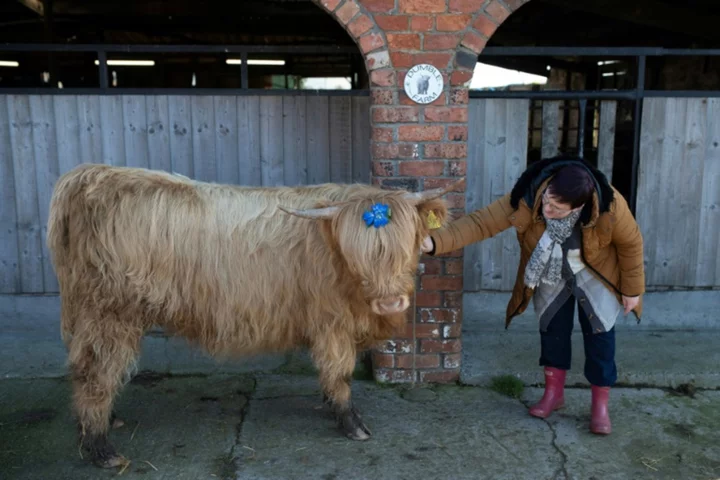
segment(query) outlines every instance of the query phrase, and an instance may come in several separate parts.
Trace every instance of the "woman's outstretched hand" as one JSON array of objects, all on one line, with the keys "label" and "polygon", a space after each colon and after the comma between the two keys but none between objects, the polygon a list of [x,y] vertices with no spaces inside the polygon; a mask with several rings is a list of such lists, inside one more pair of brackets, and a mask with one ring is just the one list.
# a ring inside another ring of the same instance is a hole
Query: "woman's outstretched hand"
[{"label": "woman's outstretched hand", "polygon": [[431,237],[430,236],[426,236],[422,243],[421,248],[422,252],[426,253],[432,251],[434,248],[434,243]]}]

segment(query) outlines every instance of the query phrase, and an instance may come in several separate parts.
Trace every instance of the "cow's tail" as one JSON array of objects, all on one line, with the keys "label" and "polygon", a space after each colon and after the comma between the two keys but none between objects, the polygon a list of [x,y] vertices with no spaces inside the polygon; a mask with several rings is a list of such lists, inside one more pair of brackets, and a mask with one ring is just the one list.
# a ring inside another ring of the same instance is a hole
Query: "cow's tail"
[{"label": "cow's tail", "polygon": [[77,167],[61,176],[55,184],[50,202],[46,241],[60,288],[61,300],[61,333],[63,340],[67,341],[72,335],[74,329],[75,315],[69,313],[71,308],[68,304],[72,278],[73,252],[71,245],[71,223],[82,224],[84,218],[82,194],[82,190],[87,180],[85,175],[92,166],[85,164]]}]

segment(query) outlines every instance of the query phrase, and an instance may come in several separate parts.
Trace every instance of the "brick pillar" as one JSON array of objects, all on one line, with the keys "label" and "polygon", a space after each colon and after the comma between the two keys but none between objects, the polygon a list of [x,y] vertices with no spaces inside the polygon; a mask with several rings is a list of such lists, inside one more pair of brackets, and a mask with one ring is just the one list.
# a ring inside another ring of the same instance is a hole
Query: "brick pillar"
[{"label": "brick pillar", "polygon": [[[371,83],[372,163],[372,182],[387,188],[401,188],[415,191],[439,187],[451,183],[466,173],[468,126],[468,87],[478,55],[499,24],[526,0],[314,0],[339,21],[355,39],[365,57]],[[421,260],[416,301],[408,316],[408,324],[404,334],[387,342],[372,353],[375,378],[382,382],[453,382],[459,379],[461,359],[462,286],[463,270],[462,250],[434,258],[425,256]],[[415,104],[403,91],[404,75],[413,66],[421,63],[432,64],[444,74],[444,92],[430,105]],[[464,214],[465,198],[464,187],[447,195],[453,217]],[[413,315],[415,338],[413,342]],[[413,360],[416,374],[413,378]]]},{"label": "brick pillar", "polygon": [[[462,84],[465,80],[454,73],[451,64],[456,41],[450,34],[434,33],[436,17],[403,15],[391,17],[387,21],[403,18],[409,29],[422,28],[424,32],[387,33],[391,59],[396,67],[399,88],[394,88],[391,94],[373,95],[372,122],[373,182],[381,184],[385,188],[406,188],[410,190],[424,190],[449,184],[465,174],[467,149],[467,113],[468,91]],[[450,382],[458,380],[461,354],[462,251],[433,258],[425,256],[421,259],[415,304],[408,316],[409,321],[404,335],[387,343],[373,354],[376,380],[383,382],[409,382],[413,380],[413,355],[415,362],[415,382]],[[426,106],[416,104],[405,95],[402,86],[407,69],[418,63],[431,63],[445,74],[445,91],[435,102]],[[464,213],[465,198],[463,189],[446,195],[453,216]],[[412,328],[413,314],[415,323],[415,342]],[[423,52],[420,46],[424,44],[431,51]]]}]

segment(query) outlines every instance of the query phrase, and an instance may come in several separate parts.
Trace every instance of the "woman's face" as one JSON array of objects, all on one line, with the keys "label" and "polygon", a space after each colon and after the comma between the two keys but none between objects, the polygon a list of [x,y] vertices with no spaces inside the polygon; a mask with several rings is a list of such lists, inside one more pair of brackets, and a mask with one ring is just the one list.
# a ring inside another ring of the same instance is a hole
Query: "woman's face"
[{"label": "woman's face", "polygon": [[542,196],[543,212],[546,219],[560,219],[564,218],[574,211],[584,208],[582,205],[573,210],[570,204],[559,202],[551,193],[549,189],[546,189]]}]

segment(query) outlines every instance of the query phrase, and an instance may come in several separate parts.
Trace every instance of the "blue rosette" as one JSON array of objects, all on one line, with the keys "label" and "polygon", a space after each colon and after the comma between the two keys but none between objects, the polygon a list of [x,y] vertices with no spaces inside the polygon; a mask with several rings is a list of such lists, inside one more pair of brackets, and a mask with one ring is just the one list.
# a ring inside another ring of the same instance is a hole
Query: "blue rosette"
[{"label": "blue rosette", "polygon": [[371,208],[363,213],[363,218],[368,228],[372,226],[376,228],[381,228],[388,224],[392,214],[390,207],[386,204],[380,203],[376,203],[371,206]]}]

